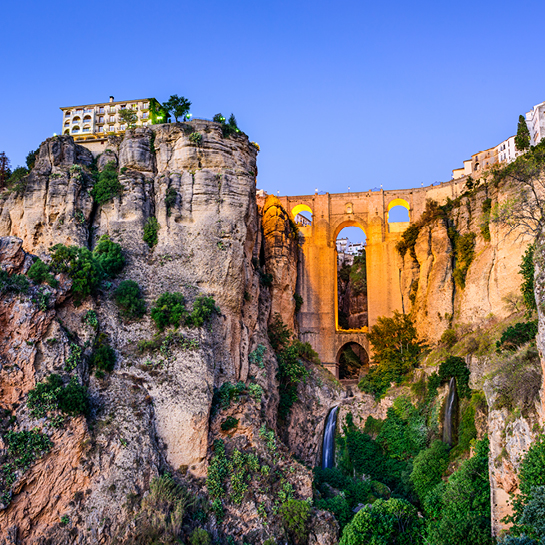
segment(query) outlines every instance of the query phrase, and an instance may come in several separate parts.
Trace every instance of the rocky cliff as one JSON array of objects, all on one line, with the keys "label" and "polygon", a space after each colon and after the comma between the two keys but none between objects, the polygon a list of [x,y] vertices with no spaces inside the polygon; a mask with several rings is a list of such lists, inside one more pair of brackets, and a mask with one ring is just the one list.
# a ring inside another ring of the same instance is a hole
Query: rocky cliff
[{"label": "rocky cliff", "polygon": [[[167,472],[194,494],[200,506],[210,492],[204,485],[210,458],[224,452],[211,447],[216,438],[224,441],[226,457],[250,456],[244,470],[250,479],[254,459],[275,468],[287,496],[305,499],[312,496],[309,473],[279,443],[278,454],[269,452],[274,435],[278,398],[276,362],[265,332],[272,305],[269,291],[260,280],[261,229],[255,201],[256,149],[243,134],[224,138],[219,123],[196,121],[128,131],[122,140],[111,139],[98,160],[67,136],[50,138],[41,146],[36,165],[17,190],[2,192],[0,207],[0,257],[2,269],[10,274],[25,273],[38,256],[48,263],[52,246],[62,244],[93,249],[102,234],[121,245],[126,263],[122,273],[80,304],[72,298],[70,275],[56,275],[55,288],[34,284],[17,294],[5,290],[0,306],[3,328],[0,376],[0,405],[7,418],[2,421],[6,434],[38,429],[44,448],[14,474],[14,481],[0,511],[0,543],[110,543],[141,535],[142,514],[154,497],[157,475]],[[123,318],[111,295],[124,279],[140,284],[148,310],[163,292],[181,292],[189,308],[200,295],[212,296],[220,311],[204,326],[159,334],[148,313],[140,320]],[[247,492],[243,509],[228,496],[210,513],[209,507],[198,508],[203,515],[186,524],[188,533],[197,520],[220,540],[229,535],[259,544],[268,536],[284,533],[273,498],[261,502],[256,482]],[[53,373],[87,386],[91,397],[90,416],[65,417],[63,426],[55,428],[49,416],[30,411],[28,393]],[[113,162],[123,191],[99,206],[91,195],[98,173]],[[106,342],[115,350],[116,362],[112,373],[92,374],[89,364],[94,348]],[[310,539],[324,544],[332,541],[335,523],[325,528],[316,523]],[[238,389],[234,406],[223,394],[235,383]],[[156,243],[143,241],[151,225],[156,227]],[[226,433],[221,425],[230,417],[238,423]],[[196,131],[202,136],[196,145],[188,136]],[[0,443],[3,459],[13,451]],[[97,322],[90,325],[89,310],[94,312]],[[289,277],[289,256],[282,257]]]}]

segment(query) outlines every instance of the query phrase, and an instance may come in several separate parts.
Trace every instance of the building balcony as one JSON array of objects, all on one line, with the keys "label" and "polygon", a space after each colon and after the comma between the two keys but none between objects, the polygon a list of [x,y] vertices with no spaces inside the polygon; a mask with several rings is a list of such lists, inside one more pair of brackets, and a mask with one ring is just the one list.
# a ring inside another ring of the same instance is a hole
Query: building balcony
[{"label": "building balcony", "polygon": [[72,132],[72,134],[79,134],[80,132],[80,130],[78,129],[73,129]]}]

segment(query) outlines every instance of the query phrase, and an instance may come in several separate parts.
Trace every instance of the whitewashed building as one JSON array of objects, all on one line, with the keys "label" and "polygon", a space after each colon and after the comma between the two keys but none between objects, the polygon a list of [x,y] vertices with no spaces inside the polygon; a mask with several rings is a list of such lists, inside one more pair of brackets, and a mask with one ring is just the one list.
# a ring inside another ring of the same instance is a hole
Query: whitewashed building
[{"label": "whitewashed building", "polygon": [[531,145],[537,145],[545,136],[545,102],[543,102],[535,106],[534,106],[532,110],[526,113],[526,121],[531,137]]}]

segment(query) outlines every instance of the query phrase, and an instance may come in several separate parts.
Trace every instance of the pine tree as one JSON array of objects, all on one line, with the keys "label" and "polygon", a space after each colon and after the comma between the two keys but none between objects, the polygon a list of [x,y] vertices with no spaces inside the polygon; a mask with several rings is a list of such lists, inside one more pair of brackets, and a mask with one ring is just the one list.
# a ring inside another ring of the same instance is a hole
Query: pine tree
[{"label": "pine tree", "polygon": [[6,183],[9,178],[11,174],[10,166],[10,162],[8,158],[4,152],[0,152],[0,188],[5,187]]},{"label": "pine tree", "polygon": [[530,133],[527,126],[525,118],[523,115],[520,115],[518,124],[517,133],[515,140],[515,145],[517,150],[521,151],[528,150],[530,146]]}]

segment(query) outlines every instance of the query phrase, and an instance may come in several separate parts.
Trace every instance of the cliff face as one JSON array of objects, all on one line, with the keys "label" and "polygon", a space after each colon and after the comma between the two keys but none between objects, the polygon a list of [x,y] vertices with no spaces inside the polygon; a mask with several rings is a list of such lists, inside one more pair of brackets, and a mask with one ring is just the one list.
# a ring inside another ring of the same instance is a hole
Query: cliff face
[{"label": "cliff face", "polygon": [[[399,256],[399,267],[401,271],[401,286],[404,305],[414,316],[418,330],[424,338],[437,342],[445,330],[457,324],[470,324],[475,327],[492,315],[498,319],[506,319],[513,311],[507,300],[513,295],[519,295],[521,278],[518,273],[521,260],[530,239],[489,221],[490,209],[510,196],[505,188],[496,189],[490,184],[470,196],[461,198],[449,213],[449,220],[439,219],[427,224],[421,228],[414,246],[414,253],[407,251],[403,258]],[[464,265],[455,251],[456,239],[463,238],[472,247],[470,264],[465,274],[459,274]],[[463,282],[455,282],[455,278],[463,278]]]},{"label": "cliff face", "polygon": [[[148,314],[140,321],[123,320],[112,298],[112,287],[103,285],[97,295],[76,308],[70,295],[71,280],[60,275],[58,288],[45,287],[50,296],[45,308],[38,299],[44,288],[32,285],[28,295],[2,297],[0,317],[3,328],[0,375],[0,406],[11,415],[10,430],[21,431],[37,427],[49,435],[53,448],[25,471],[17,473],[10,505],[0,511],[0,538],[10,543],[37,543],[49,538],[58,543],[106,543],[129,534],[135,523],[128,498],[142,498],[159,471],[168,470],[203,492],[211,442],[220,436],[233,444],[264,453],[258,429],[276,428],[277,385],[276,364],[265,329],[271,306],[268,290],[262,290],[255,265],[261,240],[255,198],[256,150],[243,135],[224,139],[218,124],[194,120],[191,124],[174,124],[128,131],[123,140],[111,140],[95,165],[101,170],[109,161],[118,164],[122,193],[99,207],[89,195],[94,183],[92,154],[65,136],[48,139],[40,148],[39,157],[21,192],[3,192],[0,210],[0,259],[3,270],[25,273],[33,260],[28,254],[35,254],[48,261],[48,248],[57,243],[93,248],[99,236],[106,234],[122,246],[127,265],[112,286],[128,278],[140,284],[148,307],[162,292],[182,292],[189,307],[199,294],[212,295],[221,312],[205,327],[182,331],[190,345],[158,339],[158,348],[145,354],[136,347],[139,341],[152,339],[156,330]],[[61,428],[53,429],[46,418],[37,419],[28,412],[27,393],[51,373],[65,374],[76,350],[81,356],[71,374],[90,389],[92,404],[90,419],[69,417]],[[226,435],[219,427],[227,413],[211,414],[213,391],[226,382],[250,383],[261,395],[247,396],[237,409],[241,426]],[[243,518],[238,510],[226,507],[223,529],[241,538],[251,526],[254,535],[265,539],[270,531],[254,504]],[[101,380],[90,374],[88,360],[97,339],[107,339],[118,357],[114,371]],[[294,461],[290,473],[297,498],[312,496],[308,471]],[[152,216],[158,221],[157,244],[151,249],[143,240],[144,228]],[[260,344],[266,352],[259,366],[248,356]],[[85,318],[89,310],[95,310],[99,326],[91,327]],[[316,530],[314,540],[329,542],[328,529]],[[201,132],[202,142],[197,146],[188,139],[191,132]],[[207,528],[214,533],[220,531],[213,518]]]}]

